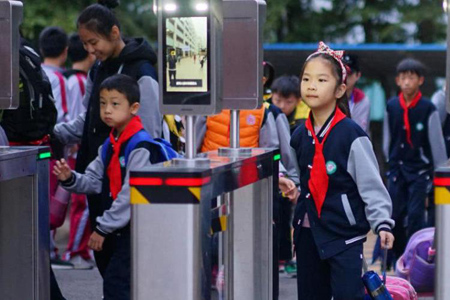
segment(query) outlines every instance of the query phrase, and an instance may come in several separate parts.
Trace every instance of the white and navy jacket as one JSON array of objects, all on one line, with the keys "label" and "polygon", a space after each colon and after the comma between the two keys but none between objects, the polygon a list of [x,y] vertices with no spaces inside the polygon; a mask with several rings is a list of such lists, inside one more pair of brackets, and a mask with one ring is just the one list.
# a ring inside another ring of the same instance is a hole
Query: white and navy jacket
[{"label": "white and navy jacket", "polygon": [[[150,157],[150,152],[145,142],[139,144],[129,155],[127,164],[122,166],[122,187],[114,202],[110,197],[109,180],[106,173],[112,151],[112,147],[110,146],[108,157],[104,162],[102,158],[102,145],[98,150],[98,156],[88,166],[84,174],[72,171],[72,177],[66,181],[61,182],[63,187],[68,191],[83,194],[102,194],[102,205],[103,215],[96,216],[96,225],[94,230],[101,235],[104,236],[122,229],[128,227],[131,213],[129,175],[130,169],[139,170],[147,168],[151,166]],[[123,144],[119,156],[123,158],[128,141]]]},{"label": "white and navy jacket", "polygon": [[403,110],[400,104],[399,97],[394,97],[388,101],[384,123],[383,149],[384,154],[389,164],[389,174],[400,174],[404,176],[406,180],[413,180],[423,174],[431,174],[434,168],[445,162],[447,159],[446,150],[439,115],[434,105],[428,100],[422,97],[414,107],[409,109],[408,117],[411,130],[411,139],[413,146],[412,148],[407,141],[403,117]]},{"label": "white and navy jacket", "polygon": [[[371,229],[377,233],[383,229],[390,230],[395,224],[391,218],[392,208],[392,202],[379,174],[378,164],[369,138],[362,128],[349,118],[344,118],[333,127],[326,140],[323,147],[323,153],[329,178],[328,190],[323,204],[320,219],[308,186],[315,150],[314,139],[303,123],[292,135],[291,146],[296,154],[299,164],[301,193],[298,200],[294,216],[295,239],[302,228],[302,221],[307,211],[311,229],[320,257],[325,259],[333,256],[356,244],[364,243],[367,232]],[[334,113],[324,124],[317,136],[320,142],[329,129]]]}]

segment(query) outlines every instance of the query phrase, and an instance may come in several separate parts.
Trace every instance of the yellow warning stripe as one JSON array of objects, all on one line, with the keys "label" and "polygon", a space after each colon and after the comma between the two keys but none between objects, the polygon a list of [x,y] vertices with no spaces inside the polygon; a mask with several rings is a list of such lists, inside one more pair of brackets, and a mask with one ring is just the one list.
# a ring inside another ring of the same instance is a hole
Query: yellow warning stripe
[{"label": "yellow warning stripe", "polygon": [[195,196],[198,201],[200,201],[201,193],[201,188],[199,187],[188,187],[188,190]]},{"label": "yellow warning stripe", "polygon": [[[216,224],[212,224],[212,229],[211,227],[210,233],[213,234],[219,232],[223,232],[227,230],[227,216],[220,216],[220,217],[213,219],[212,222]],[[217,222],[214,221],[218,220],[220,225],[220,228],[217,228]]]},{"label": "yellow warning stripe", "polygon": [[222,216],[218,219],[220,219],[220,223],[221,225],[222,231],[226,231],[227,229],[227,216]]},{"label": "yellow warning stripe", "polygon": [[130,203],[133,204],[150,204],[150,202],[138,191],[136,187],[130,187]]},{"label": "yellow warning stripe", "polygon": [[450,191],[445,187],[435,187],[435,204],[438,205],[446,205],[450,204]]}]

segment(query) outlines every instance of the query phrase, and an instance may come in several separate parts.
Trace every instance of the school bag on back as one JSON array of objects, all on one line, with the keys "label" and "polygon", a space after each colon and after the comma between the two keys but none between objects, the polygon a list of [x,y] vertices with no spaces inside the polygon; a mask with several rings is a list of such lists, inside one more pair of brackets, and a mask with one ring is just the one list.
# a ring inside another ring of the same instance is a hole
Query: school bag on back
[{"label": "school bag on back", "polygon": [[[154,164],[170,160],[179,157],[178,153],[173,149],[170,143],[163,139],[157,138],[158,139],[153,139],[150,134],[145,131],[146,130],[141,130],[132,137],[127,144],[125,150],[125,166],[128,162],[129,155],[136,147],[140,143],[144,141],[147,142],[150,147],[150,160],[152,164]],[[111,139],[107,138],[104,143],[102,149],[102,155],[101,153],[103,163],[105,163],[107,158],[108,151]]]},{"label": "school bag on back", "polygon": [[41,68],[41,60],[38,54],[22,40],[19,51],[20,73],[20,81],[19,107],[14,110],[4,110],[1,123],[10,142],[21,143],[26,144],[30,142],[36,142],[44,139],[53,132],[53,128],[56,123],[57,115],[57,111],[54,102],[51,85],[47,77]]}]

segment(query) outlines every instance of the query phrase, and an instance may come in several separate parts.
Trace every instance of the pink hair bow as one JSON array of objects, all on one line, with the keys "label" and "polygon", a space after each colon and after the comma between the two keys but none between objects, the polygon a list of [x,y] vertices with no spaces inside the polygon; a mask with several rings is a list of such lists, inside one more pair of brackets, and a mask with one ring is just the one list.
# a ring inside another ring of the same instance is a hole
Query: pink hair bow
[{"label": "pink hair bow", "polygon": [[347,74],[347,70],[345,66],[342,61],[342,59],[344,55],[344,51],[342,50],[333,50],[327,45],[322,41],[320,41],[319,44],[317,51],[308,56],[307,60],[320,53],[329,55],[332,57],[340,64],[342,72],[343,81],[344,83],[346,82]]}]

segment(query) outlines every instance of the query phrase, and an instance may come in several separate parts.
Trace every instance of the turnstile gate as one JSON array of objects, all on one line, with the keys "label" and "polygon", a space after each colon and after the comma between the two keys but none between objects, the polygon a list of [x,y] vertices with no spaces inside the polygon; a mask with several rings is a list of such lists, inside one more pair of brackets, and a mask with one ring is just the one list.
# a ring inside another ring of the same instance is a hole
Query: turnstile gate
[{"label": "turnstile gate", "polygon": [[49,224],[48,183],[49,174],[48,159],[50,155],[48,147],[0,147],[0,299],[17,300],[50,300]]},{"label": "turnstile gate", "polygon": [[188,300],[211,299],[210,239],[211,235],[211,200],[222,195],[226,195],[228,213],[222,213],[223,217],[227,217],[225,245],[225,264],[226,276],[225,299],[268,300],[272,297],[272,209],[273,186],[277,179],[279,154],[278,150],[250,149],[247,154],[233,157],[220,154],[216,151],[206,153],[211,165],[207,167],[190,167],[178,166],[175,161],[156,165],[146,170],[130,172],[132,214],[132,299],[184,299]]}]

